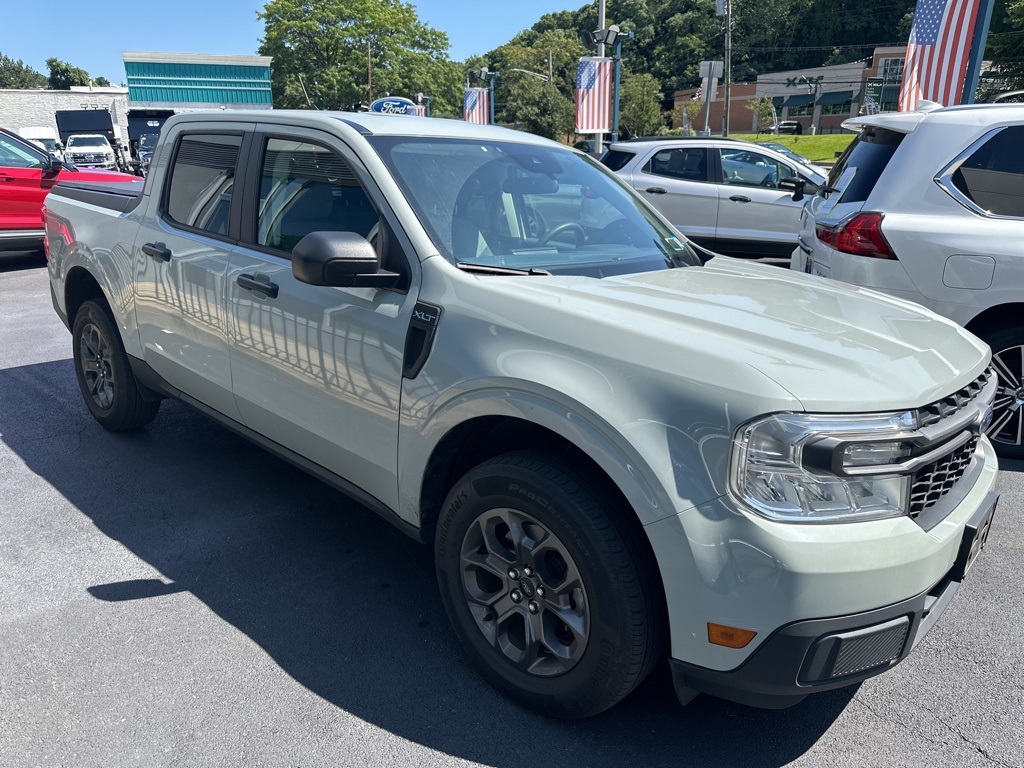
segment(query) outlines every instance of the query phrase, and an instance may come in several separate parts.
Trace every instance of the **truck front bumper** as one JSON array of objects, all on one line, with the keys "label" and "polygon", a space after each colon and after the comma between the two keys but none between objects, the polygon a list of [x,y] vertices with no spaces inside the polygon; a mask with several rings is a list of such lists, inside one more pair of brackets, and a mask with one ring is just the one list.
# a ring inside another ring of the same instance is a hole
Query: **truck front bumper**
[{"label": "truck front bumper", "polygon": [[957,591],[964,577],[985,544],[998,500],[996,492],[991,492],[965,526],[956,561],[948,573],[930,589],[913,597],[885,607],[859,613],[790,623],[776,630],[739,667],[727,671],[713,670],[676,659],[670,659],[674,685],[680,701],[685,704],[697,693],[702,692],[748,705],[769,708],[782,708],[794,705],[811,693],[850,685],[887,671],[908,656],[934,625]]}]

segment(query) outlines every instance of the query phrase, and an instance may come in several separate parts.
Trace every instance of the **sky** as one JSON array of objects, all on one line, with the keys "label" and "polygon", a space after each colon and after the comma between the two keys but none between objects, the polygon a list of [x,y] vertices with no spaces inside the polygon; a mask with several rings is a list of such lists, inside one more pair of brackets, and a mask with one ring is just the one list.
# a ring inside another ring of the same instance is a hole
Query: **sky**
[{"label": "sky", "polygon": [[[48,0],[38,5],[30,0],[0,0],[0,52],[47,75],[46,59],[54,57],[86,70],[94,77],[103,76],[115,84],[125,81],[122,51],[215,54],[257,54],[264,27],[255,14],[264,7],[264,0],[182,0],[91,5],[75,0]],[[588,0],[477,0],[414,0],[420,20],[448,35],[451,59],[458,61],[491,50],[532,25],[545,13],[582,7]]]}]

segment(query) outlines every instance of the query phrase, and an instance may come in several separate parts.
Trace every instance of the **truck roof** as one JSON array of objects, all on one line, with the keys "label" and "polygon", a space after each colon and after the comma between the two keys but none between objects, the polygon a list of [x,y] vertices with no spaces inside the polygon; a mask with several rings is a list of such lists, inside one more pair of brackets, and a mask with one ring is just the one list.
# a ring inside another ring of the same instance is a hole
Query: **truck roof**
[{"label": "truck roof", "polygon": [[993,126],[1006,122],[1024,120],[1024,104],[1008,103],[960,105],[948,107],[942,107],[931,102],[922,102],[917,110],[905,112],[884,113],[860,116],[846,120],[842,124],[843,128],[856,131],[868,126],[887,129],[899,133],[912,133],[924,120],[972,126],[992,124]]},{"label": "truck roof", "polygon": [[320,111],[311,110],[229,111],[193,112],[176,115],[165,122],[165,129],[184,122],[222,122],[240,120],[244,122],[277,123],[323,128],[336,131],[340,123],[362,135],[421,136],[502,140],[542,145],[565,147],[557,142],[529,133],[493,126],[485,126],[458,120],[397,115],[388,115],[364,112]]}]

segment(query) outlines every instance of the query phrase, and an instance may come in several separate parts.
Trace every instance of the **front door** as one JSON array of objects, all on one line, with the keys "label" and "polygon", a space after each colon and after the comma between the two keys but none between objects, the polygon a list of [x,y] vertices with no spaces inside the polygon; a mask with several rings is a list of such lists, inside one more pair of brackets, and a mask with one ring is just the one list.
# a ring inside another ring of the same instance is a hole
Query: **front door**
[{"label": "front door", "polygon": [[231,369],[237,405],[246,426],[355,484],[393,509],[397,508],[398,423],[404,347],[415,298],[415,281],[408,279],[401,290],[313,286],[296,280],[291,271],[290,252],[303,236],[314,231],[352,231],[376,245],[386,268],[412,275],[413,262],[397,244],[393,217],[377,191],[367,192],[368,175],[348,148],[334,137],[315,131],[266,125],[256,137],[259,159],[252,188],[258,196],[247,208],[243,241],[233,258],[228,282],[229,309],[232,325]]},{"label": "front door", "polygon": [[43,230],[42,217],[43,199],[58,177],[57,172],[43,171],[47,159],[44,153],[0,134],[0,231],[39,231]]},{"label": "front door", "polygon": [[792,201],[793,193],[779,188],[779,182],[784,178],[798,175],[794,169],[763,153],[741,147],[719,149],[723,182],[719,187],[718,246],[723,252],[754,256],[789,257],[796,246],[800,225],[800,212],[804,203]]}]

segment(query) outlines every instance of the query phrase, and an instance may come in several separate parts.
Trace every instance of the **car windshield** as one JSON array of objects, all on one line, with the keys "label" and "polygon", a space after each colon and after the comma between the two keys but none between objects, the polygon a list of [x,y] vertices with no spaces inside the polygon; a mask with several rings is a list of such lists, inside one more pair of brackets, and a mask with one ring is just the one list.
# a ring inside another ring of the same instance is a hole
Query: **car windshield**
[{"label": "car windshield", "polygon": [[139,143],[139,147],[143,149],[150,149],[154,147],[158,140],[159,136],[158,134],[143,134],[140,138]]},{"label": "car windshield", "polygon": [[386,163],[440,253],[454,263],[469,267],[532,270],[599,277],[701,263],[675,230],[665,224],[621,182],[595,162],[568,149],[490,140],[376,136],[367,138]]},{"label": "car windshield", "polygon": [[108,146],[106,139],[100,136],[73,136],[69,138],[68,145],[78,147],[104,147]]}]

